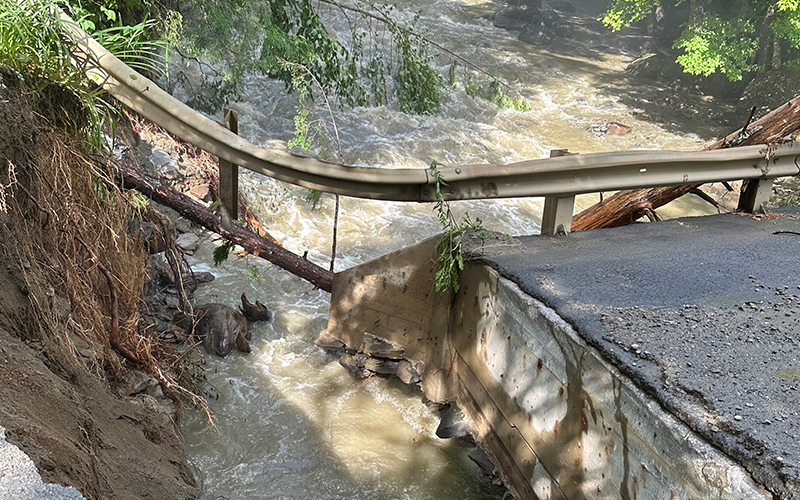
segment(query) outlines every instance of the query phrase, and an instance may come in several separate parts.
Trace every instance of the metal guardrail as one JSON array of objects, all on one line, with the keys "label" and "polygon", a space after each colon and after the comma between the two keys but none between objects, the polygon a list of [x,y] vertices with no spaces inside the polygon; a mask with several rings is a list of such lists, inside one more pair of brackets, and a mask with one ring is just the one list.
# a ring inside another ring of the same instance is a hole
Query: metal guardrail
[{"label": "metal guardrail", "polygon": [[[800,144],[791,143],[770,149],[762,145],[707,151],[630,151],[562,156],[500,165],[443,166],[439,169],[450,186],[445,198],[456,200],[543,196],[563,202],[549,203],[557,213],[545,213],[545,218],[556,222],[552,228],[543,228],[543,232],[554,232],[559,224],[568,232],[574,196],[582,193],[747,179],[763,179],[762,196],[755,196],[752,207],[757,208],[763,200],[764,187],[777,177],[797,175],[800,171]],[[126,105],[176,136],[217,156],[222,160],[280,180],[321,191],[355,197],[383,200],[429,202],[434,201],[435,187],[428,168],[377,168],[349,166],[298,156],[286,151],[258,148],[224,126],[206,117],[182,103],[115,57],[86,33],[62,11],[62,20],[72,33],[78,48],[73,55],[89,77]]]}]

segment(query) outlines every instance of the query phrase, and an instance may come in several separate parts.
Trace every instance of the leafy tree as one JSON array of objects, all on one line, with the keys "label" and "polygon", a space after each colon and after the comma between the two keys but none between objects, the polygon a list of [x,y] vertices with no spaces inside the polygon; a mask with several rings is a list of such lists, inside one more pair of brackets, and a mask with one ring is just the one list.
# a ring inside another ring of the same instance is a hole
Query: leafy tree
[{"label": "leafy tree", "polygon": [[[741,80],[746,72],[778,67],[785,63],[800,67],[800,0],[688,0],[678,0],[674,5],[685,6],[688,2],[688,15],[683,25],[683,31],[673,43],[673,48],[682,51],[676,60],[688,74],[708,76],[718,70],[732,81]],[[615,30],[643,20],[662,7],[662,0],[614,0],[602,19],[605,24]]]},{"label": "leafy tree", "polygon": [[[258,73],[282,79],[291,91],[309,80],[296,78],[296,72],[291,69],[295,64],[307,68],[324,93],[337,96],[347,105],[383,104],[393,94],[404,111],[425,114],[438,113],[441,80],[431,66],[424,42],[414,32],[411,26],[402,25],[391,18],[389,8],[361,2],[348,6],[340,5],[331,0],[322,0],[314,4],[308,0],[185,0],[180,10],[186,19],[183,42],[194,55],[202,56],[222,65],[225,71],[218,91],[222,96],[235,92],[245,74]],[[318,10],[325,7],[339,9],[347,14],[351,30],[349,39],[342,40],[331,34],[321,19]]]},{"label": "leafy tree", "polygon": [[[474,94],[503,107],[513,107],[522,111],[529,110],[529,105],[519,98],[509,98],[501,88],[500,79],[420,35],[415,29],[418,16],[408,23],[395,21],[392,6],[374,4],[371,0],[318,0],[314,3],[310,0],[50,0],[60,3],[90,34],[143,22],[150,37],[168,43],[167,50],[179,50],[184,56],[213,62],[208,80],[200,83],[213,94],[209,97],[197,92],[189,104],[207,111],[217,110],[221,102],[237,92],[246,75],[256,73],[283,80],[290,91],[303,87],[312,98],[317,93],[336,97],[348,106],[385,104],[394,99],[401,111],[418,114],[436,114],[440,109],[441,88],[445,81],[432,67],[429,48],[448,54],[463,65],[488,78],[490,91]],[[331,33],[319,16],[323,9],[335,10],[344,14],[350,27],[350,36],[341,37]],[[297,65],[308,70],[312,78],[297,78]]]}]

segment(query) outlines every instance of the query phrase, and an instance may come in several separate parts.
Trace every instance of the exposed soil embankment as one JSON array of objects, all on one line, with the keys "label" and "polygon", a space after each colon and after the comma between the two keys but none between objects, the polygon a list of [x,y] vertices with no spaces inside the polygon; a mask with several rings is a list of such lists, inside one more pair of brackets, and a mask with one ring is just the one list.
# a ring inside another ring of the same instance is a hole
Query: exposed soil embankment
[{"label": "exposed soil embankment", "polygon": [[[119,298],[119,341],[148,361],[159,348],[153,341],[137,335],[138,305],[145,276],[145,256],[140,239],[127,230],[136,210],[128,197],[108,181],[99,162],[78,152],[64,132],[73,125],[68,91],[43,92],[34,101],[32,90],[15,76],[0,70],[0,190],[0,413],[0,425],[6,429],[7,438],[31,457],[45,480],[75,486],[88,499],[194,499],[203,496],[189,468],[171,416],[150,394],[127,398],[117,396],[119,381],[130,381],[131,367],[108,343],[113,303],[107,281],[99,268],[107,268]],[[152,371],[154,366],[143,363],[134,368],[146,372]]]}]

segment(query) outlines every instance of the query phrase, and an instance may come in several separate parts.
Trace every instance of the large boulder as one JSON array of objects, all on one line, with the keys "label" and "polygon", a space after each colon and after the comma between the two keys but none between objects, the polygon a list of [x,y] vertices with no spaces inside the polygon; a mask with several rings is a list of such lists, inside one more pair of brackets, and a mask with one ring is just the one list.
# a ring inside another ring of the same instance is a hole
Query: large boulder
[{"label": "large boulder", "polygon": [[770,110],[775,109],[792,99],[800,93],[800,70],[784,67],[757,74],[746,86],[738,103],[742,115],[746,116],[752,107],[757,107],[757,116],[761,116]]},{"label": "large boulder", "polygon": [[493,23],[496,27],[511,30],[518,30],[530,24],[535,24],[539,23],[541,13],[538,9],[532,8],[525,8],[515,7],[496,12],[492,19]]},{"label": "large boulder", "polygon": [[555,32],[551,29],[541,25],[542,24],[531,24],[524,27],[521,31],[518,37],[520,41],[534,45],[548,47],[556,37]]},{"label": "large boulder", "polygon": [[732,82],[725,76],[719,73],[715,73],[707,77],[691,75],[684,72],[683,67],[676,62],[676,55],[657,51],[640,57],[629,64],[626,70],[630,74],[686,87],[700,89],[703,93],[728,98],[739,98],[748,80]]},{"label": "large boulder", "polygon": [[250,352],[249,342],[252,336],[247,320],[243,315],[231,307],[223,304],[215,303],[208,303],[194,310],[197,320],[194,330],[196,336],[203,339],[203,346],[207,352],[223,357],[230,353],[234,347],[243,352]]}]

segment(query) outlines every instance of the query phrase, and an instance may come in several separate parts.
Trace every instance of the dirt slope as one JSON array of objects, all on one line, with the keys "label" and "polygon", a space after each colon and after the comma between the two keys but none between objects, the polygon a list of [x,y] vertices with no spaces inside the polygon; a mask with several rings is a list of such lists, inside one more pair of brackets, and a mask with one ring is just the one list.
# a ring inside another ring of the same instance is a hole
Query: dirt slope
[{"label": "dirt slope", "polygon": [[[144,395],[126,399],[116,396],[108,381],[124,374],[128,367],[108,346],[106,326],[88,332],[77,316],[83,304],[75,300],[68,272],[45,262],[29,262],[18,249],[23,243],[13,238],[20,222],[11,215],[18,203],[26,203],[35,229],[56,225],[59,214],[48,215],[39,223],[36,204],[42,197],[41,193],[25,191],[25,167],[35,168],[36,155],[52,149],[41,141],[53,140],[53,119],[34,106],[27,88],[13,75],[0,70],[0,156],[0,335],[0,425],[6,429],[7,438],[31,457],[46,481],[75,486],[87,499],[197,499],[203,497],[189,467],[173,422],[152,397]],[[94,237],[90,223],[102,217],[89,213],[74,215],[87,223],[83,229],[85,238]],[[87,281],[89,294],[96,295],[99,304],[107,303],[106,288]],[[38,254],[49,255],[64,249],[55,248],[52,241],[41,241]],[[76,268],[86,277],[97,274],[84,256]],[[46,319],[42,311],[52,312],[58,320]],[[61,186],[65,194],[78,186]],[[54,232],[58,237],[67,231],[60,228]],[[94,278],[95,283],[103,283],[99,275]],[[53,144],[53,155],[60,149]],[[35,231],[22,233],[27,238]]]}]

